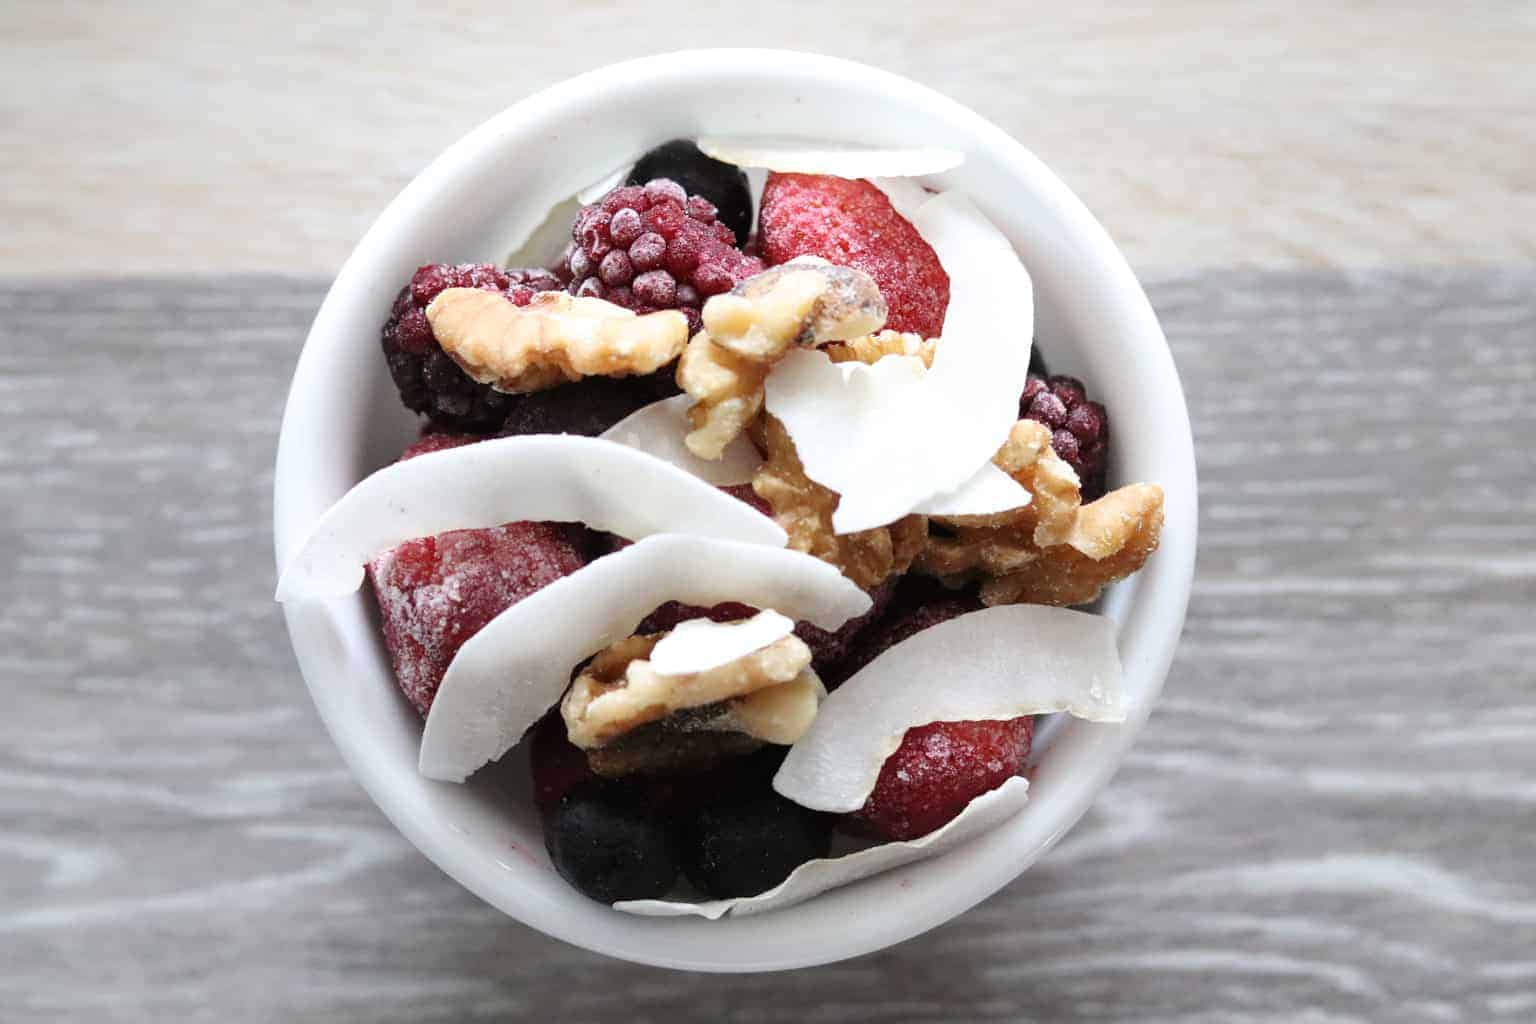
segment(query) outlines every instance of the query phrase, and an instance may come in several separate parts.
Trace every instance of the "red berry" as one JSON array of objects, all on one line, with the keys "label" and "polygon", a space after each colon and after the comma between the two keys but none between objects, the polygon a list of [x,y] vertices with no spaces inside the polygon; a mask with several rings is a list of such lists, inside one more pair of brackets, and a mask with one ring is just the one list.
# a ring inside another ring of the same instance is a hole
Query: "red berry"
[{"label": "red berry", "polygon": [[1030,373],[1020,400],[1020,417],[1038,421],[1052,429],[1052,447],[1057,455],[1072,466],[1079,476],[1083,501],[1093,501],[1105,493],[1109,443],[1109,418],[1103,404],[1088,400],[1086,390],[1081,380],[1063,375],[1043,376]]},{"label": "red berry", "polygon": [[547,712],[531,731],[527,742],[535,804],[542,813],[549,814],[564,796],[578,785],[596,777],[589,766],[585,752],[570,742],[564,721],[557,706]]},{"label": "red berry", "polygon": [[809,253],[837,264],[855,267],[872,276],[890,308],[886,327],[933,337],[940,336],[950,295],[949,279],[935,253],[913,226],[896,212],[883,192],[867,181],[805,174],[769,174],[762,196],[758,236],[765,261],[772,266]]},{"label": "red berry", "polygon": [[414,457],[458,447],[484,440],[481,436],[460,434],[428,430],[423,432],[418,440],[404,450],[397,461],[405,461]]},{"label": "red berry", "polygon": [[705,297],[725,291],[764,269],[760,260],[742,254],[729,227],[719,223],[716,206],[699,196],[689,196],[677,182],[660,177],[645,184],[616,188],[577,215],[572,230],[573,243],[558,271],[569,278],[573,294],[601,298],[639,312],[677,308],[686,314],[691,331],[700,328],[700,308]]},{"label": "red berry", "polygon": [[367,568],[381,616],[384,637],[401,690],[425,716],[448,665],[463,643],[504,609],[584,565],[584,536],[581,527],[569,524],[515,522],[488,529],[456,531],[410,540],[375,558]]},{"label": "red berry", "polygon": [[849,825],[887,840],[908,840],[923,836],[950,822],[976,797],[994,789],[1021,772],[1030,749],[1033,720],[1027,716],[1004,721],[974,721],[940,722],[909,729],[895,752],[885,761],[873,791],[863,807],[850,816]]}]

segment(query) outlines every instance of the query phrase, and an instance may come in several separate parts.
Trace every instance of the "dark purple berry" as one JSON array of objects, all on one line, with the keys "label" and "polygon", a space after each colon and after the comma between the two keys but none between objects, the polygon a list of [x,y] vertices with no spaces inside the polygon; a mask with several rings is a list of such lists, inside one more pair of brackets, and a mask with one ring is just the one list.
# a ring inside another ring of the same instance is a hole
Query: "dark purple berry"
[{"label": "dark purple berry", "polygon": [[598,782],[582,784],[563,796],[545,823],[545,844],[553,865],[562,877],[584,895],[601,903],[661,897],[671,889],[679,873],[678,847],[665,820],[651,808],[642,788],[615,782]]},{"label": "dark purple berry", "polygon": [[[746,176],[740,168],[705,156],[691,140],[677,139],[660,145],[643,156],[634,167],[628,179],[630,185],[639,185],[657,178],[670,179],[684,188],[690,197],[689,214],[704,222],[717,220],[731,231],[737,246],[746,244],[752,225],[752,200]],[[703,203],[708,203],[710,208],[706,213]]]}]

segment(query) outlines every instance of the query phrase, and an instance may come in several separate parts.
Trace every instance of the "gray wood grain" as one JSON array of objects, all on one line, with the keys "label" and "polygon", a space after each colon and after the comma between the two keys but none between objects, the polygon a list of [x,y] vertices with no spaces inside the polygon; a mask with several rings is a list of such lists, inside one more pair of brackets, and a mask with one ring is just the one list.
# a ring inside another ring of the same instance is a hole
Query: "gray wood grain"
[{"label": "gray wood grain", "polygon": [[1479,1021],[1536,1017],[1536,629],[1536,270],[1506,272],[1219,274],[1163,281],[1152,288],[1187,382],[1199,440],[1204,516],[1199,575],[1187,633],[1164,700],[1124,769],[1080,827],[1037,867],[973,914],[893,950],[785,979],[677,975],[605,961],[532,934],[461,891],[401,840],[348,776],[311,710],[270,599],[269,468],[285,381],[322,284],[278,278],[0,287],[0,564],[5,570],[0,656],[6,706],[0,727],[0,1018],[8,1020],[474,1020],[843,1022],[1012,1021]]}]

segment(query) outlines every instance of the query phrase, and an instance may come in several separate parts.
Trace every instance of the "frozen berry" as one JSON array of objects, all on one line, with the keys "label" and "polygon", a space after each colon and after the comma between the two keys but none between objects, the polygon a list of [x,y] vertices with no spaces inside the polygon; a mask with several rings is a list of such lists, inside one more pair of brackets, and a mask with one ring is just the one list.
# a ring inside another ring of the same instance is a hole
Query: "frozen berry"
[{"label": "frozen berry", "polygon": [[772,266],[809,253],[837,264],[855,267],[871,275],[890,308],[886,326],[893,330],[915,332],[929,338],[940,336],[950,296],[950,280],[934,252],[913,226],[895,211],[884,193],[867,181],[805,174],[770,174],[763,192],[758,237],[765,261]]},{"label": "frozen berry", "polygon": [[557,707],[550,710],[532,729],[527,743],[535,804],[542,814],[550,814],[566,794],[578,786],[596,778],[589,766],[586,753],[569,741],[564,720]]},{"label": "frozen berry", "polygon": [[874,789],[863,807],[850,816],[849,827],[889,840],[910,840],[927,834],[953,820],[974,798],[992,790],[1022,770],[1030,748],[1033,719],[1026,716],[1010,720],[941,722],[909,729],[895,752],[885,761]]},{"label": "frozen berry", "polygon": [[424,310],[439,293],[449,288],[471,288],[504,293],[517,305],[526,305],[537,291],[561,290],[562,284],[551,272],[540,269],[507,270],[488,264],[422,265],[397,296],[380,336],[389,371],[406,407],[454,430],[475,433],[492,433],[501,425],[512,398],[472,379],[439,347]]},{"label": "frozen berry", "polygon": [[381,615],[384,637],[400,687],[420,713],[426,715],[449,663],[465,641],[503,610],[584,565],[585,530],[574,524],[515,522],[488,529],[454,531],[430,537],[409,540],[373,559],[367,570]]},{"label": "frozen berry", "polygon": [[1093,501],[1105,493],[1109,438],[1109,420],[1103,404],[1088,400],[1085,387],[1078,379],[1062,375],[1044,376],[1030,373],[1020,400],[1020,416],[1043,423],[1052,430],[1052,447],[1056,454],[1071,465],[1078,474],[1084,502]]},{"label": "frozen berry", "polygon": [[621,378],[591,377],[544,391],[511,397],[500,432],[503,436],[532,434],[572,434],[596,436],[641,407],[677,393],[674,376],[669,370],[645,376]]},{"label": "frozen berry", "polygon": [[572,243],[564,258],[561,273],[570,279],[570,290],[580,296],[598,297],[641,313],[662,309],[679,308],[688,318],[691,331],[701,327],[700,308],[707,296],[725,291],[763,269],[761,260],[743,255],[733,230],[720,221],[715,201],[689,193],[679,181],[668,177],[651,177],[616,188],[578,213],[572,228]]},{"label": "frozen berry", "polygon": [[702,217],[707,204],[709,219],[717,219],[732,231],[737,245],[745,245],[751,228],[752,202],[747,177],[739,167],[705,156],[691,140],[677,139],[658,146],[641,157],[628,177],[628,185],[639,185],[658,178],[668,179],[680,185],[690,197],[690,213]]},{"label": "frozen berry", "polygon": [[849,620],[835,630],[825,630],[807,621],[801,621],[796,624],[794,632],[811,650],[813,667],[826,685],[834,686],[846,677],[838,674],[849,653],[862,636],[884,613],[896,588],[896,576],[877,585],[870,593],[872,604],[870,609],[862,615]]},{"label": "frozen berry", "polygon": [[459,447],[484,440],[482,436],[452,433],[429,429],[423,431],[418,440],[404,450],[398,461],[404,461],[418,456]]},{"label": "frozen berry", "polygon": [[923,630],[982,607],[978,598],[968,591],[949,591],[933,581],[905,578],[889,604],[889,610],[872,624],[863,629],[848,643],[842,656],[820,675],[829,688],[836,688],[889,648]]},{"label": "frozen berry", "polygon": [[566,794],[545,821],[545,843],[554,868],[565,880],[588,897],[606,904],[621,900],[655,898],[666,895],[680,873],[677,845],[665,819],[651,807],[642,788],[618,782],[598,782],[581,785]]},{"label": "frozen berry", "polygon": [[755,895],[777,886],[800,864],[829,854],[834,817],[810,810],[792,802],[765,787],[748,796],[734,787],[699,811],[684,840],[683,865],[687,877],[710,898],[720,899]]}]

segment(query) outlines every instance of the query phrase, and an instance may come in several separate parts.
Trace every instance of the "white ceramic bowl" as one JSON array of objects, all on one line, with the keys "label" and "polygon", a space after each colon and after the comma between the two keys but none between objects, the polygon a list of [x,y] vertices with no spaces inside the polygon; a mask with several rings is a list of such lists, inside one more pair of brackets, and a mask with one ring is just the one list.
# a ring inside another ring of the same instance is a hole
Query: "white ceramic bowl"
[{"label": "white ceramic bowl", "polygon": [[507,240],[561,198],[660,140],[706,133],[796,135],[888,146],[928,145],[960,149],[968,159],[945,183],[965,189],[1012,241],[1034,278],[1039,343],[1053,370],[1081,375],[1114,416],[1112,481],[1155,480],[1168,492],[1162,548],[1140,573],[1108,594],[1102,607],[1118,624],[1126,687],[1138,710],[1118,727],[1059,721],[1038,764],[1032,801],[1015,820],[962,848],[766,915],[718,921],[630,917],[585,899],[550,870],[520,766],[464,786],[427,781],[415,771],[422,722],[396,690],[368,596],[285,609],[292,644],[320,714],[354,774],[403,834],[453,878],[505,913],[556,938],[634,962],[711,971],[757,971],[819,964],[874,951],[925,931],[966,910],[1020,874],[1075,823],[1113,772],[1159,692],[1180,632],[1192,576],[1196,530],[1196,483],[1190,427],[1174,365],[1150,304],[1114,244],[1074,195],[1024,147],[970,110],[913,82],[874,68],[819,56],[763,50],[714,50],[654,57],[612,66],[562,83],[509,108],[449,148],[389,205],[347,260],[317,315],[295,372],[282,429],[275,476],[275,543],[280,566],[323,511],[364,475],[391,460],[413,434],[415,422],[399,407],[378,349],[378,331],[396,291],[420,263],[502,260]]}]

